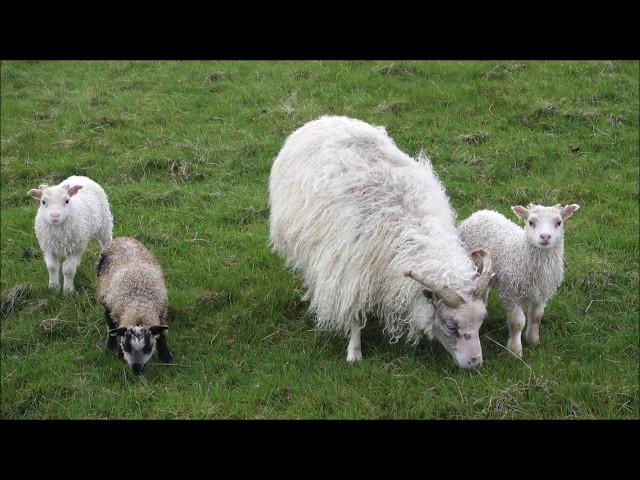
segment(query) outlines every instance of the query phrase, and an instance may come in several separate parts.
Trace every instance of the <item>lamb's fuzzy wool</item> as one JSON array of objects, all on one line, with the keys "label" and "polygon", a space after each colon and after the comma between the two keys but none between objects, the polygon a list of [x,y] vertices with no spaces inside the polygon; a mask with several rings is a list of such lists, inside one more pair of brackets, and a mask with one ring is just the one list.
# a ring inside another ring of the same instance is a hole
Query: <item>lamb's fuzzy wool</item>
[{"label": "lamb's fuzzy wool", "polygon": [[167,330],[168,297],[161,266],[155,257],[138,241],[132,238],[120,237],[109,242],[102,253],[97,269],[97,283],[96,292],[99,302],[104,306],[108,333],[106,349],[113,350],[118,349],[119,354],[125,359],[135,374],[141,374],[146,364],[156,352],[163,363],[170,363],[173,359],[166,340]]},{"label": "lamb's fuzzy wool", "polygon": [[107,195],[99,184],[87,177],[81,176],[71,176],[56,186],[45,188],[60,189],[64,185],[81,185],[82,187],[77,193],[71,197],[68,207],[71,211],[66,221],[62,224],[50,224],[45,219],[46,212],[41,204],[35,219],[35,233],[41,248],[43,252],[50,252],[59,257],[66,257],[84,252],[89,242],[94,239],[98,240],[102,245],[112,239],[113,218],[109,206]]},{"label": "lamb's fuzzy wool", "polygon": [[560,242],[552,249],[543,249],[533,246],[527,239],[524,229],[497,212],[490,210],[481,210],[473,214],[459,225],[460,236],[469,249],[484,248],[491,253],[493,271],[497,274],[493,283],[499,292],[502,302],[508,307],[532,301],[539,304],[545,304],[556,292],[563,280],[564,270],[563,262],[564,252],[564,243]]},{"label": "lamb's fuzzy wool", "polygon": [[96,293],[99,301],[108,311],[115,324],[120,327],[147,326],[166,324],[168,298],[161,266],[155,257],[137,240],[127,237],[118,237],[107,244],[101,256],[98,266],[97,284]]},{"label": "lamb's fuzzy wool", "polygon": [[421,294],[422,286],[402,274],[409,269],[458,289],[470,289],[476,273],[475,267],[462,245],[454,224],[455,215],[444,189],[436,176],[428,159],[421,155],[416,161],[399,150],[383,128],[345,117],[322,117],[305,125],[289,136],[273,165],[270,180],[270,230],[272,246],[285,257],[288,265],[303,275],[311,311],[315,313],[319,327],[348,334],[353,320],[363,325],[370,313],[384,321],[386,333],[395,341],[404,336],[415,344],[424,332],[430,337],[434,311]]}]

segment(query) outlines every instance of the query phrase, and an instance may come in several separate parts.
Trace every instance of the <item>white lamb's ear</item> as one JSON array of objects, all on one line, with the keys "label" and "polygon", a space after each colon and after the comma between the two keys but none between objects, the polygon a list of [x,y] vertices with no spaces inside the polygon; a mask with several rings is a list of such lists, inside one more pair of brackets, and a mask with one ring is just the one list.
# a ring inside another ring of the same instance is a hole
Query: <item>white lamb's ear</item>
[{"label": "white lamb's ear", "polygon": [[78,193],[78,192],[82,187],[83,189],[82,185],[76,185],[69,187],[70,186],[66,186],[69,194],[69,196],[73,196]]},{"label": "white lamb's ear", "polygon": [[38,201],[41,199],[43,191],[40,189],[32,189],[28,191],[28,193],[31,197],[37,201]]},{"label": "white lamb's ear", "polygon": [[511,208],[513,212],[516,216],[525,220],[529,217],[529,209],[528,211],[525,207],[518,205],[516,206],[512,206]]},{"label": "white lamb's ear", "polygon": [[576,211],[581,207],[577,204],[572,204],[564,207],[561,211],[561,217],[564,221],[565,220],[571,217],[575,211]]}]

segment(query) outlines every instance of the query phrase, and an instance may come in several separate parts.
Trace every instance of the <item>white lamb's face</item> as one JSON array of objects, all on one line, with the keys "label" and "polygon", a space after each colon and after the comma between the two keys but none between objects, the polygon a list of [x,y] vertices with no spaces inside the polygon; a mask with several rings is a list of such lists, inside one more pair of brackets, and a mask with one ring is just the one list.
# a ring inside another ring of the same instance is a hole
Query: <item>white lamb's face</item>
[{"label": "white lamb's face", "polygon": [[73,196],[77,194],[81,186],[74,186],[70,187],[66,184],[61,186],[47,187],[31,190],[30,192],[33,198],[39,201],[40,207],[40,213],[42,217],[48,224],[57,225],[64,224],[68,218],[73,205]]},{"label": "white lamb's face", "polygon": [[469,300],[456,308],[451,308],[439,301],[436,306],[436,318],[434,322],[432,332],[435,337],[455,359],[457,364],[462,368],[476,368],[482,364],[482,352],[479,335],[480,328],[487,313],[485,303],[481,300]]},{"label": "white lamb's face", "polygon": [[564,221],[571,216],[573,212],[580,207],[577,205],[570,205],[561,209],[559,205],[548,207],[530,204],[526,209],[520,206],[514,206],[512,209],[516,215],[523,219],[525,223],[524,229],[529,243],[536,248],[545,249],[550,249],[556,247],[563,241],[564,229]]}]

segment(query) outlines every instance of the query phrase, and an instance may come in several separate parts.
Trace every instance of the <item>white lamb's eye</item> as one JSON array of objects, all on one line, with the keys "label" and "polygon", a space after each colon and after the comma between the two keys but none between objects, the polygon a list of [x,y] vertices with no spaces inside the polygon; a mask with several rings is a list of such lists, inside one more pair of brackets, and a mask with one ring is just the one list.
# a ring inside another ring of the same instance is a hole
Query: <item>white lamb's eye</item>
[{"label": "white lamb's eye", "polygon": [[451,321],[447,322],[447,328],[451,331],[455,331],[457,328],[455,323]]},{"label": "white lamb's eye", "polygon": [[533,227],[535,224],[534,222],[530,220],[529,223],[529,225]]},{"label": "white lamb's eye", "polygon": [[65,204],[68,204],[69,203],[69,199],[68,198],[65,202]]},{"label": "white lamb's eye", "polygon": [[46,203],[43,199],[42,204],[43,206],[47,204]]}]

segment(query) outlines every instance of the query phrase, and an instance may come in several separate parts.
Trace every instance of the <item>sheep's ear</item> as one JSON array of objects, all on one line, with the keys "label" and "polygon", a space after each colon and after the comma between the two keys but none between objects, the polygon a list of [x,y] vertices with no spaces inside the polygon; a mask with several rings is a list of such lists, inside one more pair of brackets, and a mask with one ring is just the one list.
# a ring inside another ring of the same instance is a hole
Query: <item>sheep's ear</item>
[{"label": "sheep's ear", "polygon": [[529,217],[529,209],[528,211],[525,207],[518,205],[516,206],[512,206],[511,208],[513,212],[516,216],[525,220]]},{"label": "sheep's ear", "polygon": [[150,331],[154,336],[159,334],[168,329],[169,327],[166,325],[157,325],[159,326],[154,326],[150,327]]},{"label": "sheep's ear", "polygon": [[572,204],[564,207],[561,211],[561,217],[564,221],[565,220],[571,217],[575,211],[576,211],[581,207],[577,204]]},{"label": "sheep's ear", "polygon": [[78,193],[78,192],[82,187],[83,189],[82,185],[75,185],[70,187],[68,185],[67,187],[69,195],[69,196],[73,196]]},{"label": "sheep's ear", "polygon": [[108,332],[110,336],[120,336],[124,334],[126,332],[127,328],[125,327],[120,327],[118,328],[112,329]]},{"label": "sheep's ear", "polygon": [[43,191],[40,189],[32,189],[28,191],[28,194],[34,199],[38,201],[41,199]]}]

